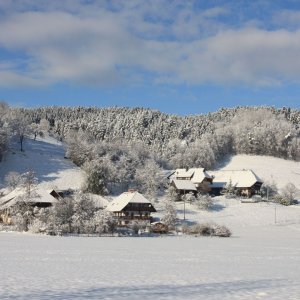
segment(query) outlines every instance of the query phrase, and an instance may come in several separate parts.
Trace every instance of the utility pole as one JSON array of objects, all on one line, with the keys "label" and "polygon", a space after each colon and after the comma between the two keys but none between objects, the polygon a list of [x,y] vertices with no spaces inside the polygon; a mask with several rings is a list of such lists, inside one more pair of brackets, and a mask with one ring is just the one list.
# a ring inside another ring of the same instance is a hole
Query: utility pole
[{"label": "utility pole", "polygon": [[184,192],[184,198],[183,196],[184,200],[184,222],[185,220],[185,189]]}]

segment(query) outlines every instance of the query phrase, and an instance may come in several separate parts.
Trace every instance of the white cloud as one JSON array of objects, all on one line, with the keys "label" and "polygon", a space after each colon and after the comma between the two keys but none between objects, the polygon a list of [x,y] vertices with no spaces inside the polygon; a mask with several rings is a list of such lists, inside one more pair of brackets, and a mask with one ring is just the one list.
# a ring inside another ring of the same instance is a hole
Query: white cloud
[{"label": "white cloud", "polygon": [[[142,1],[122,1],[94,2],[90,5],[84,5],[79,1],[51,1],[50,6],[46,6],[44,1],[23,0],[5,7],[8,12],[0,21],[0,47],[13,54],[22,52],[23,61],[16,64],[0,61],[0,85],[25,85],[50,84],[62,81],[66,82],[99,85],[106,85],[132,81],[140,82],[144,78],[153,78],[154,82],[201,84],[207,82],[226,84],[244,83],[254,85],[276,84],[286,81],[300,81],[300,63],[298,59],[300,51],[300,30],[276,30],[270,31],[253,27],[231,28],[217,19],[221,15],[228,14],[228,8],[218,7],[195,11],[191,0],[182,8],[182,1]],[[41,3],[39,9],[33,12],[26,9],[37,3]]]}]

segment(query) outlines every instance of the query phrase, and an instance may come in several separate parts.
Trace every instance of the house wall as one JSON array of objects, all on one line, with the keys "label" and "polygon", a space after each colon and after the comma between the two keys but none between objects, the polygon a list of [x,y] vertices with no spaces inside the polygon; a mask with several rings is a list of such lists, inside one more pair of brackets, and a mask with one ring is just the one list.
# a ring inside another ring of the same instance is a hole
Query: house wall
[{"label": "house wall", "polygon": [[152,219],[149,211],[124,211],[120,212],[116,212],[114,213],[118,220],[118,225],[121,226],[125,226],[129,224],[134,221],[146,221],[150,222],[151,220]]},{"label": "house wall", "polygon": [[207,193],[211,192],[211,190],[212,190],[210,181],[205,180],[201,183],[196,184],[196,187],[198,192]]}]

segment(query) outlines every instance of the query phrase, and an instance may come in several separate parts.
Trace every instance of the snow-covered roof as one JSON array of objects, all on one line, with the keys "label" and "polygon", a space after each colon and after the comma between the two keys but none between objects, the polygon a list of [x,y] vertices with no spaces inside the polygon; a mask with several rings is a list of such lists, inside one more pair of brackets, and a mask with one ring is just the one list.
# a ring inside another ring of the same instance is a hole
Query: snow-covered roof
[{"label": "snow-covered roof", "polygon": [[[14,206],[17,202],[22,201],[24,201],[23,195],[24,197],[25,193],[24,189],[15,189],[10,193],[0,199],[0,209],[5,209]],[[49,191],[41,190],[36,191],[38,192],[34,191],[34,193],[28,201],[28,203],[49,203],[53,204],[57,202],[58,200],[51,195],[50,192],[54,190]]]},{"label": "snow-covered roof", "polygon": [[146,199],[143,195],[136,191],[132,192],[125,192],[120,195],[107,205],[106,210],[113,212],[119,212],[123,210],[129,203],[143,203],[147,204],[152,205],[150,201]]},{"label": "snow-covered roof", "polygon": [[24,190],[22,189],[16,189],[12,191],[6,195],[0,198],[0,206],[4,205],[9,202],[15,198],[24,194]]},{"label": "snow-covered roof", "polygon": [[88,193],[89,198],[93,201],[96,207],[101,208],[107,207],[107,206],[109,203],[109,201],[103,197],[99,195],[90,193]]},{"label": "snow-covered roof", "polygon": [[193,175],[193,171],[191,171],[191,169],[187,171],[186,169],[176,169],[175,172],[175,178],[186,178],[190,179]]},{"label": "snow-covered roof", "polygon": [[193,177],[191,179],[192,182],[195,183],[202,183],[205,178],[210,179],[212,179],[212,176],[209,175],[204,168],[192,168],[188,170],[193,173]]},{"label": "snow-covered roof", "polygon": [[237,187],[238,188],[248,188],[252,187],[255,183],[263,183],[263,181],[251,170],[223,170],[219,171],[211,172],[214,177],[212,187],[218,188],[222,188],[226,186],[226,184],[230,182],[230,179],[232,184],[232,185]]},{"label": "snow-covered roof", "polygon": [[160,173],[162,179],[166,179],[164,178],[171,179],[169,178],[175,174],[175,170],[162,170]]},{"label": "snow-covered roof", "polygon": [[175,179],[171,182],[173,182],[176,188],[176,189],[180,190],[191,191],[197,191],[196,187],[195,187],[194,183],[193,183],[189,180],[179,180]]},{"label": "snow-covered roof", "polygon": [[49,203],[53,204],[57,202],[58,201],[55,197],[50,194],[53,190],[38,190],[35,197],[31,198],[29,202],[32,203]]}]

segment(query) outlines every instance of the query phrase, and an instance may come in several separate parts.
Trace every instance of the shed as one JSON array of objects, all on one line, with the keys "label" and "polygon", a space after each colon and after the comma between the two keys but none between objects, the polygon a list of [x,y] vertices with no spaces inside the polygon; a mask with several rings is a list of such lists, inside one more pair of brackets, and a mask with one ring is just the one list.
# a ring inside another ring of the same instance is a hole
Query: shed
[{"label": "shed", "polygon": [[189,180],[178,180],[174,179],[173,181],[172,179],[171,185],[175,187],[179,195],[185,194],[191,192],[195,194],[197,193],[196,185]]}]

